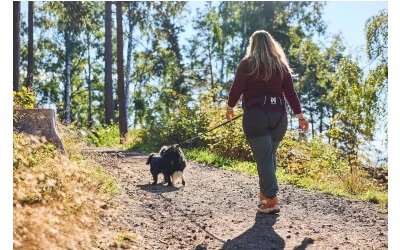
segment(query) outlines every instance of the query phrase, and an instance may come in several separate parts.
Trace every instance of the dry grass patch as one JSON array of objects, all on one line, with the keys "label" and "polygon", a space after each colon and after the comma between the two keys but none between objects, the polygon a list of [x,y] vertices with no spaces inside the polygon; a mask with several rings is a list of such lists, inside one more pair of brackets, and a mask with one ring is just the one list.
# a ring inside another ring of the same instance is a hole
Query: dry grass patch
[{"label": "dry grass patch", "polygon": [[[84,144],[78,135],[62,126],[60,132],[68,155],[63,155],[51,144],[47,143],[45,139],[23,134],[13,134],[13,196],[14,214],[14,249],[86,249],[101,248],[106,249],[113,245],[116,233],[101,224],[101,217],[109,215],[114,205],[113,198],[118,192],[115,179],[104,172],[99,164],[99,159],[94,160],[93,156],[80,154],[79,150]],[[109,164],[114,160],[103,157]]]}]

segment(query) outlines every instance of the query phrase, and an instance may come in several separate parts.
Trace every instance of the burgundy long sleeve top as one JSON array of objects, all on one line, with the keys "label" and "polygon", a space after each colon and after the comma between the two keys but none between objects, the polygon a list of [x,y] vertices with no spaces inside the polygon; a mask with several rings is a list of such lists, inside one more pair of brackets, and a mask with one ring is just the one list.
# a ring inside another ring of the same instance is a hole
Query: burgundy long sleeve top
[{"label": "burgundy long sleeve top", "polygon": [[[279,70],[268,80],[263,80],[264,74],[264,69],[260,66],[260,71],[257,77],[257,72],[252,73],[248,66],[248,59],[243,59],[238,66],[232,86],[229,95],[228,106],[234,107],[242,95],[242,102],[253,97],[258,97],[265,94],[283,94],[289,105],[295,114],[302,113],[300,102],[296,92],[294,88],[292,76],[289,72],[285,72],[282,81]],[[282,112],[282,109],[277,109],[273,107],[267,106],[263,109],[274,112]],[[286,113],[286,108],[284,108],[284,112]]]}]

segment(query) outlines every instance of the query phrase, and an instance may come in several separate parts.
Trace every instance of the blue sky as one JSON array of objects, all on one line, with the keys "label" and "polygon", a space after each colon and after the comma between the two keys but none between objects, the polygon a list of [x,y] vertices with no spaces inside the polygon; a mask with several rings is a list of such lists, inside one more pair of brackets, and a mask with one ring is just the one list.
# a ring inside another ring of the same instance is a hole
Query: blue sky
[{"label": "blue sky", "polygon": [[[342,32],[345,41],[350,48],[361,46],[365,45],[365,37],[364,33],[365,21],[372,16],[377,14],[379,10],[388,9],[388,1],[327,1],[324,9],[323,20],[328,24],[327,31],[328,34],[335,34]],[[203,8],[205,1],[190,1],[190,6],[193,6],[192,15],[195,13],[195,8],[198,7]],[[189,31],[192,27],[187,27]]]},{"label": "blue sky", "polygon": [[374,15],[378,14],[379,11],[383,9],[388,9],[388,1],[328,1],[324,9],[324,15],[323,17],[328,26],[327,29],[328,33],[335,33],[342,32],[344,38],[350,47],[356,46],[361,46],[365,45],[365,38],[364,29],[366,20]]}]

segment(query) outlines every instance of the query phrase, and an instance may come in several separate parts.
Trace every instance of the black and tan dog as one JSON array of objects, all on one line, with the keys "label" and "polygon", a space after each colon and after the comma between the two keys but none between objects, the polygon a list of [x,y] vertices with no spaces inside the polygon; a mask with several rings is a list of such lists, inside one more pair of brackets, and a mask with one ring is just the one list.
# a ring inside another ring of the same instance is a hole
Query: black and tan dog
[{"label": "black and tan dog", "polygon": [[186,167],[186,160],[182,151],[177,144],[170,146],[164,146],[161,148],[159,153],[154,153],[150,154],[147,160],[146,164],[150,165],[150,171],[153,177],[153,181],[152,185],[156,185],[158,180],[158,174],[164,174],[164,183],[168,183],[168,186],[173,186],[180,177],[182,181],[182,185],[186,184],[183,174],[183,172]]}]

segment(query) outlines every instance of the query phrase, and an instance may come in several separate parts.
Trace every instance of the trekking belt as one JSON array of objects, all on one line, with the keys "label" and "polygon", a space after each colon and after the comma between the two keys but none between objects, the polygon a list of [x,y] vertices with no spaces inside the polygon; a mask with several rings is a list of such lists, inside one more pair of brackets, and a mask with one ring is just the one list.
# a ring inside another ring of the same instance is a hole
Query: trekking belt
[{"label": "trekking belt", "polygon": [[[250,109],[264,109],[264,107],[275,107],[280,106],[281,108],[281,115],[277,122],[275,126],[268,128],[271,129],[276,129],[280,123],[285,113],[284,99],[283,94],[266,94],[264,95],[250,98],[250,99],[243,100],[242,105],[243,110]],[[269,115],[270,114],[266,113],[269,124],[272,126],[271,120]]]}]

